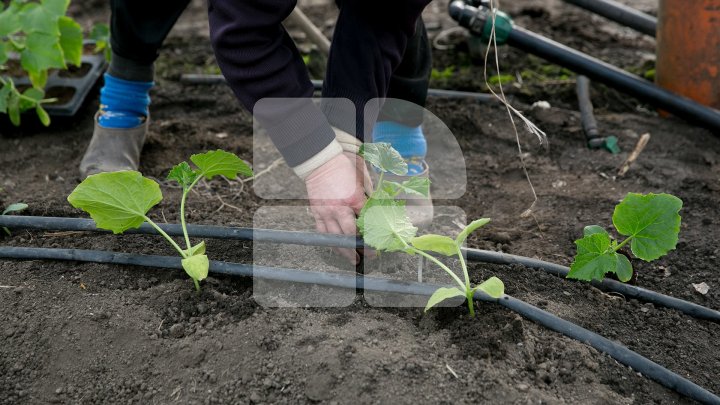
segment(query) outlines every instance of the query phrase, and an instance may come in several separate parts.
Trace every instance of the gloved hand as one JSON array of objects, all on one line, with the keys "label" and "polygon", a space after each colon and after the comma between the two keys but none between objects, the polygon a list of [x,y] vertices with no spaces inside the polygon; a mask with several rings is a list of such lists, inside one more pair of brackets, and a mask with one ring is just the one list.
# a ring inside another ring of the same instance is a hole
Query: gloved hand
[{"label": "gloved hand", "polygon": [[[316,228],[318,232],[325,233],[352,235],[357,235],[356,217],[360,212],[366,200],[365,187],[372,189],[369,173],[363,159],[353,153],[345,152],[336,156],[309,174],[305,180],[312,213],[316,221]],[[345,257],[353,264],[358,264],[360,259],[355,249],[336,249],[340,254]]]}]

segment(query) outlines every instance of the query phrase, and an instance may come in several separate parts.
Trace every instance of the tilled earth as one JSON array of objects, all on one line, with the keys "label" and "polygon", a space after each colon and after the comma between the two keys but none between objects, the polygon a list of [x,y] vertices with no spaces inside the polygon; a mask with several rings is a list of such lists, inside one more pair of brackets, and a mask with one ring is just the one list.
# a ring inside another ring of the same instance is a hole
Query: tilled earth
[{"label": "tilled earth", "polygon": [[[691,402],[585,345],[548,330],[498,306],[480,305],[478,318],[468,319],[465,307],[432,310],[371,307],[359,295],[350,306],[338,308],[265,308],[254,301],[252,280],[210,276],[198,296],[182,271],[64,262],[0,260],[0,404],[33,403],[308,403],[440,403],[463,402],[532,403],[686,403]],[[574,98],[574,75],[506,47],[499,54],[502,72],[524,78],[504,87],[516,105],[548,134],[549,148],[539,147],[535,138],[520,130],[526,165],[538,196],[532,217],[520,216],[534,201],[518,159],[516,140],[504,107],[433,98],[427,107],[451,129],[463,151],[467,170],[467,191],[462,199],[445,200],[436,194],[437,204],[460,206],[469,218],[490,217],[494,222],[470,239],[469,246],[540,258],[568,265],[574,253],[573,242],[586,224],[610,225],[613,207],[628,192],[669,192],[684,200],[679,248],[655,263],[634,262],[640,286],[720,310],[720,277],[717,273],[720,141],[710,133],[679,120],[659,118],[650,107],[594,83],[593,95],[601,131],[618,136],[623,152],[618,155],[586,149]],[[662,308],[602,292],[586,284],[564,280],[521,267],[473,264],[470,269],[475,283],[495,274],[506,282],[507,293],[621,343],[716,393],[720,391],[720,326]],[[202,4],[194,4],[167,43],[158,62],[158,84],[153,92],[153,117],[140,171],[161,181],[171,166],[193,154],[220,147],[252,160],[252,121],[225,86],[197,87],[178,82],[181,72],[216,72],[207,36]],[[1,203],[23,201],[29,204],[28,215],[86,217],[64,200],[79,181],[77,167],[92,132],[92,118],[98,102],[95,97],[71,120],[56,120],[50,129],[0,127]],[[508,2],[506,6],[518,23],[640,74],[648,68],[655,42],[556,0]],[[218,180],[202,186],[189,204],[190,223],[251,226],[257,208],[277,203],[254,196],[252,184]],[[153,236],[17,231],[0,241],[6,246],[67,247],[172,255],[174,251]],[[453,75],[434,77],[433,86],[483,91],[482,67],[475,65],[463,37],[451,34],[444,42],[452,49],[434,51],[437,71],[453,66]],[[218,260],[250,262],[252,243],[209,240],[209,253]],[[151,214],[158,221],[177,222],[177,189],[162,181],[165,200]],[[647,148],[625,177],[617,177],[617,169],[642,133],[653,135]],[[433,36],[452,26],[441,2],[428,8],[427,20]],[[334,11],[327,6],[309,6],[306,11],[329,34]],[[83,20],[107,16],[102,3],[75,10]],[[705,296],[697,293],[691,284],[706,282],[711,288]],[[627,1],[646,11],[654,12],[648,1]],[[529,108],[538,99],[550,102],[550,109]],[[288,265],[304,259],[288,257]]]}]

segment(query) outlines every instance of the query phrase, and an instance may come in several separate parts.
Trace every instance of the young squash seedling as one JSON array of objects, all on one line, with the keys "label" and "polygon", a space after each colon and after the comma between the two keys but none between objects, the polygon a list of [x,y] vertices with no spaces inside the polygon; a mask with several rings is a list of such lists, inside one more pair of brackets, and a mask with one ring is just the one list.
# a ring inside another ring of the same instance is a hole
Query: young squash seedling
[{"label": "young squash seedling", "polygon": [[584,237],[576,241],[577,253],[567,276],[569,278],[590,281],[594,279],[602,280],[607,273],[615,273],[620,281],[627,282],[632,278],[633,270],[631,263],[626,256],[617,252],[628,243],[634,256],[648,262],[660,258],[676,247],[681,221],[679,213],[683,204],[682,200],[670,194],[643,194],[629,193],[615,208],[612,219],[614,225],[618,233],[626,237],[622,242],[612,239],[607,231],[602,226],[594,225],[584,227]]},{"label": "young squash seedling", "polygon": [[252,176],[252,170],[247,164],[234,154],[221,150],[217,150],[191,156],[190,161],[196,165],[197,169],[192,168],[186,161],[174,166],[167,177],[181,185],[183,191],[180,203],[180,217],[186,248],[182,249],[172,238],[147,216],[148,211],[163,199],[158,183],[135,171],[123,171],[97,174],[90,176],[77,186],[67,199],[71,205],[87,212],[95,222],[98,228],[109,230],[116,234],[122,233],[129,229],[137,228],[146,222],[158,231],[178,252],[182,258],[182,265],[187,274],[193,279],[196,290],[200,290],[199,282],[208,276],[209,264],[204,240],[193,246],[188,235],[185,217],[185,208],[187,197],[197,182],[203,178],[208,180],[221,175],[233,180],[239,175],[247,177]]},{"label": "young squash seedling", "polygon": [[[365,242],[370,246],[380,251],[393,252],[402,252],[412,255],[420,255],[443,269],[456,283],[458,287],[442,287],[435,291],[426,304],[425,311],[445,300],[456,297],[466,297],[470,315],[475,316],[473,296],[476,291],[480,290],[495,298],[500,298],[504,293],[504,285],[499,278],[493,277],[476,286],[471,285],[466,262],[461,250],[462,246],[469,234],[488,223],[490,219],[485,218],[474,221],[465,227],[455,239],[442,235],[430,234],[416,236],[418,229],[412,223],[406,211],[405,201],[395,198],[402,193],[428,196],[430,183],[427,178],[413,178],[402,183],[384,180],[384,174],[388,172],[398,175],[406,175],[407,165],[398,152],[387,143],[368,143],[361,148],[360,153],[380,174],[376,187],[361,211],[357,223]],[[432,253],[447,256],[457,256],[463,272],[464,280],[460,279],[448,266],[437,259]]]},{"label": "young squash seedling", "polygon": [[66,15],[70,0],[11,0],[0,3],[0,75],[5,77],[9,59],[14,53],[19,59],[19,70],[25,73],[33,86],[23,91],[16,87],[12,79],[0,77],[0,114],[7,114],[14,125],[20,125],[20,114],[26,110],[35,109],[37,115],[43,125],[48,126],[51,120],[42,105],[57,101],[51,98],[45,98],[45,88],[50,70],[55,69],[66,70],[70,64],[80,68],[83,49],[83,31],[81,26],[74,20]]}]

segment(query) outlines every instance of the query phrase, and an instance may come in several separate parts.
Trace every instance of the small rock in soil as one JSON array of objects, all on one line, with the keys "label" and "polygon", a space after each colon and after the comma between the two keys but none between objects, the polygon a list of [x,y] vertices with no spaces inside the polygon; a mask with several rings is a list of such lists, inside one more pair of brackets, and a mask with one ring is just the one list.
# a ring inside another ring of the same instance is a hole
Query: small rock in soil
[{"label": "small rock in soil", "polygon": [[699,294],[705,295],[709,292],[709,288],[710,288],[708,284],[704,282],[697,284],[693,283],[692,285],[696,292],[701,293]]},{"label": "small rock in soil", "polygon": [[332,381],[332,376],[327,374],[319,373],[308,378],[306,384],[305,393],[309,400],[320,401],[327,400],[331,397]]},{"label": "small rock in soil", "polygon": [[169,332],[171,337],[176,338],[182,338],[185,334],[185,329],[183,325],[181,324],[175,324],[170,327]]},{"label": "small rock in soil", "polygon": [[496,243],[501,243],[505,244],[510,243],[513,239],[509,233],[505,232],[496,232],[488,235],[488,239]]},{"label": "small rock in soil", "polygon": [[250,396],[250,401],[253,403],[258,403],[262,401],[262,399],[260,395],[256,392],[253,392]]}]

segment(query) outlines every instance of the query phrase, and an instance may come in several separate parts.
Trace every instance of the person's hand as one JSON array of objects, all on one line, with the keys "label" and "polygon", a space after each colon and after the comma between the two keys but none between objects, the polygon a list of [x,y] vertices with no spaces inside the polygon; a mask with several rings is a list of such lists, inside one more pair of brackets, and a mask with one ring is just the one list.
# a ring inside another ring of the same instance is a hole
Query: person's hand
[{"label": "person's hand", "polygon": [[[351,153],[343,153],[330,160],[312,172],[305,180],[312,213],[316,221],[316,230],[323,233],[357,235],[356,218],[366,201],[365,192],[365,186],[371,187],[370,179],[364,160],[360,157]],[[336,249],[340,254],[345,257],[353,264],[358,264],[360,259],[355,249]]]}]

